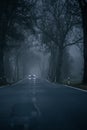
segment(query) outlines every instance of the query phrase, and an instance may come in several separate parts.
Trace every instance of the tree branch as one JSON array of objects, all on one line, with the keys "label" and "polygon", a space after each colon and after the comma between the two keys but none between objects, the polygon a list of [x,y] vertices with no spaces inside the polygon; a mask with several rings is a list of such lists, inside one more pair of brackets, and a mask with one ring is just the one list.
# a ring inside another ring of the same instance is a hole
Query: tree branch
[{"label": "tree branch", "polygon": [[71,46],[76,44],[80,42],[83,38],[82,36],[81,38],[80,38],[77,40],[71,43],[69,43],[63,46],[63,50],[64,49],[68,46]]}]

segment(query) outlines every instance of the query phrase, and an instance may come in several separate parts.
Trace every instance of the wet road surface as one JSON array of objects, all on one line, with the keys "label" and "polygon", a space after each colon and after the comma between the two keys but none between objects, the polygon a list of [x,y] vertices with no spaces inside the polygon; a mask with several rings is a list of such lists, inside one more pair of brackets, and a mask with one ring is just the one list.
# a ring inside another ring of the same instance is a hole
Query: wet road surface
[{"label": "wet road surface", "polygon": [[13,85],[8,87],[0,88],[0,130],[87,130],[87,92],[76,89],[62,85],[57,84],[59,85],[53,84],[51,83],[46,80],[37,78],[35,79],[31,79],[27,78]]}]

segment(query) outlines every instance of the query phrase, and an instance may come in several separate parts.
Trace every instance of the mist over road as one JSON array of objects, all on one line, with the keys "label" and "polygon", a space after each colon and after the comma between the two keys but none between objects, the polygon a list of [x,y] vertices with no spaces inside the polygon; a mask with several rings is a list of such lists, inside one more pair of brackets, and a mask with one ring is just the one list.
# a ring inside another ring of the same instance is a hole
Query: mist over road
[{"label": "mist over road", "polygon": [[48,81],[44,79],[36,78],[29,78],[29,77],[13,85],[8,87],[0,88],[0,130],[48,130],[83,130],[87,129],[87,92],[85,91],[78,90],[73,88],[58,84],[58,85],[51,83]]}]

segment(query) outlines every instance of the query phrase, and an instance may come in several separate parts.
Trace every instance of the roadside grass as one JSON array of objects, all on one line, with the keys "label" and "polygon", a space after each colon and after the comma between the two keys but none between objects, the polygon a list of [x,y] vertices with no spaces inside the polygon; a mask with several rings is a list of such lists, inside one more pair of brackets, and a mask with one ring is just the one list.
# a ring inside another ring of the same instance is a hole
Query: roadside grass
[{"label": "roadside grass", "polygon": [[85,90],[87,90],[87,84],[83,84],[82,83],[78,84],[66,84],[72,86],[73,87]]},{"label": "roadside grass", "polygon": [[10,85],[12,84],[8,83],[0,83],[0,88],[9,86]]},{"label": "roadside grass", "polygon": [[87,82],[86,84],[84,83],[77,83],[74,81],[70,81],[70,78],[67,78],[69,79],[62,82],[61,83],[66,85],[71,86],[75,88],[78,88],[83,90],[87,90]]}]

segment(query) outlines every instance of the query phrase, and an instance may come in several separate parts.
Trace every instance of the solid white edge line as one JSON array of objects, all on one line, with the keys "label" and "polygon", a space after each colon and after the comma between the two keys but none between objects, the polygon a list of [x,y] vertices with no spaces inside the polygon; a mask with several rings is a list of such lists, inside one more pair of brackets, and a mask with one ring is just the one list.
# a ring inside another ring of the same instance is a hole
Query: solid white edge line
[{"label": "solid white edge line", "polygon": [[[74,89],[85,92],[87,92],[87,90],[85,90],[78,88],[66,85],[63,86]],[[27,78],[25,78],[21,80],[16,83],[12,84],[13,85],[4,86],[0,87],[1,88],[9,87],[20,83],[21,82]],[[50,81],[46,79],[47,82],[50,83]]]},{"label": "solid white edge line", "polygon": [[52,83],[50,81],[46,79],[47,82],[50,83]]},{"label": "solid white edge line", "polygon": [[11,87],[20,83],[24,80],[27,78],[25,78],[17,82],[10,85],[0,87],[0,88]]},{"label": "solid white edge line", "polygon": [[[60,84],[63,85],[66,87],[74,89],[85,92],[87,92],[87,90],[82,89],[74,87],[68,85]],[[51,83],[49,80],[46,79],[47,82],[50,83]],[[52,83],[53,84],[58,85],[56,83]]]},{"label": "solid white edge line", "polygon": [[66,85],[63,86],[74,89],[85,92],[87,92],[87,90],[85,90],[78,88]]}]

